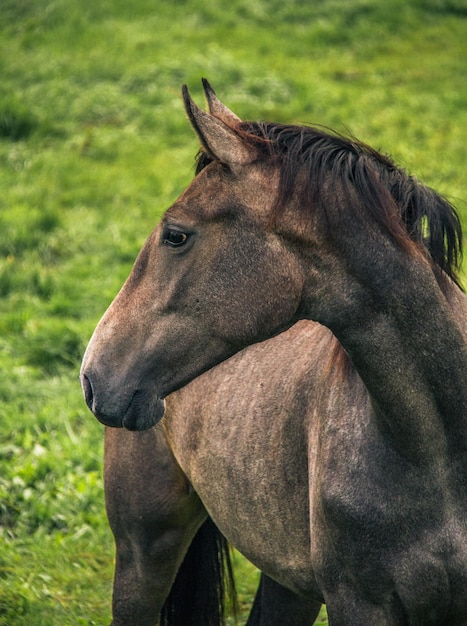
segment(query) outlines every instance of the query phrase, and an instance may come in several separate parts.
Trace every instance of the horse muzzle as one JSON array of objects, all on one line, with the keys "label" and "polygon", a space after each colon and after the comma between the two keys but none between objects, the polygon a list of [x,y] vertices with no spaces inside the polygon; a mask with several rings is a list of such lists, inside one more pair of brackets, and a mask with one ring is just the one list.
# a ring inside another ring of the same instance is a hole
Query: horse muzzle
[{"label": "horse muzzle", "polygon": [[87,406],[99,421],[106,426],[118,428],[124,428],[134,431],[146,430],[158,423],[165,413],[165,401],[143,389],[137,389],[126,397],[120,393],[99,393],[98,387],[91,374],[83,372],[81,376],[81,384]]}]

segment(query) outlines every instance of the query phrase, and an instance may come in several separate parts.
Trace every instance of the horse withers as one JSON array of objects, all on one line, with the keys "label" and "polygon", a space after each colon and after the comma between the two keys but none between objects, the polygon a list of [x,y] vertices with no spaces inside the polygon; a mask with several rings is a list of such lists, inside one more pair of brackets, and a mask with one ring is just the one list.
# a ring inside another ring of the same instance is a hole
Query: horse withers
[{"label": "horse withers", "polygon": [[[184,88],[185,108],[202,147],[196,178],[165,215],[144,246],[125,285],[96,328],[83,361],[82,382],[87,404],[104,425],[141,431],[159,423],[168,404],[163,424],[170,447],[185,477],[222,533],[270,578],[298,596],[326,604],[331,625],[467,625],[466,437],[467,401],[467,302],[455,275],[461,247],[461,226],[452,205],[380,154],[362,143],[317,129],[240,120],[220,103],[205,81],[209,112],[199,109]],[[253,344],[252,366],[236,369],[244,348]],[[284,361],[299,373],[277,381],[274,373]],[[308,342],[292,326],[299,320],[307,320]],[[200,399],[190,395],[190,383],[199,385]],[[278,357],[270,347],[274,341],[283,342]],[[288,361],[283,354],[290,349],[294,358]],[[299,365],[306,352],[306,369]]]}]

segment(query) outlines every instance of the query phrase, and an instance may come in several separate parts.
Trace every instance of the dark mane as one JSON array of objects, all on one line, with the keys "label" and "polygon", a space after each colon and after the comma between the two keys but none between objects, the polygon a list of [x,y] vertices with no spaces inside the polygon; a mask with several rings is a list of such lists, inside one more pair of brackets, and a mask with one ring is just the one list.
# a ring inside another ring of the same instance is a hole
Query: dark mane
[{"label": "dark mane", "polygon": [[[458,272],[462,256],[462,233],[460,221],[454,207],[440,195],[394,164],[391,159],[358,140],[325,129],[310,127],[258,122],[242,122],[235,131],[254,147],[264,159],[277,161],[281,169],[280,189],[272,218],[277,219],[282,207],[295,189],[297,175],[305,170],[307,183],[304,190],[303,206],[309,213],[309,207],[318,208],[324,211],[326,218],[330,203],[323,200],[325,184],[332,181],[346,199],[345,208],[354,211],[362,217],[369,215],[402,247],[407,247],[407,241],[416,242],[430,258],[435,270],[439,268],[459,285]],[[211,161],[208,155],[199,153],[196,170],[197,174]]]}]

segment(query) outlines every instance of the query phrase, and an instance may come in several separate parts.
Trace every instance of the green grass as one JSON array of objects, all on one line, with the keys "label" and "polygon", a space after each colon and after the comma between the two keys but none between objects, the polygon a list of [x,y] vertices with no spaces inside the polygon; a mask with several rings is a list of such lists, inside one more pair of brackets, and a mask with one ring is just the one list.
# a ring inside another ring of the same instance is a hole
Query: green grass
[{"label": "green grass", "polygon": [[[200,76],[208,77],[224,101],[243,117],[323,124],[345,130],[387,152],[416,175],[455,202],[465,223],[467,218],[465,170],[466,163],[467,87],[465,76],[467,10],[463,0],[324,0],[317,2],[270,0],[201,1],[97,0],[1,0],[0,17],[0,372],[0,626],[41,626],[109,623],[113,549],[104,514],[101,477],[102,429],[85,409],[78,383],[79,361],[92,329],[128,273],[137,251],[163,211],[189,182],[197,143],[184,116],[179,95],[181,83],[187,82],[198,101],[201,97]],[[246,609],[256,582],[256,573],[239,558],[241,599]]]}]

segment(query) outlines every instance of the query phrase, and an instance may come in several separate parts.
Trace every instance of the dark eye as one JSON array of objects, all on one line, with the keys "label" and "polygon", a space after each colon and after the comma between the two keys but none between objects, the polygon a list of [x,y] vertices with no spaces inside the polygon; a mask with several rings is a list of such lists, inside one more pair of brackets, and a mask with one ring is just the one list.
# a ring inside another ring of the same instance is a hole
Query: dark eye
[{"label": "dark eye", "polygon": [[172,247],[179,247],[185,244],[188,238],[187,234],[179,230],[167,228],[163,235],[163,243]]}]

